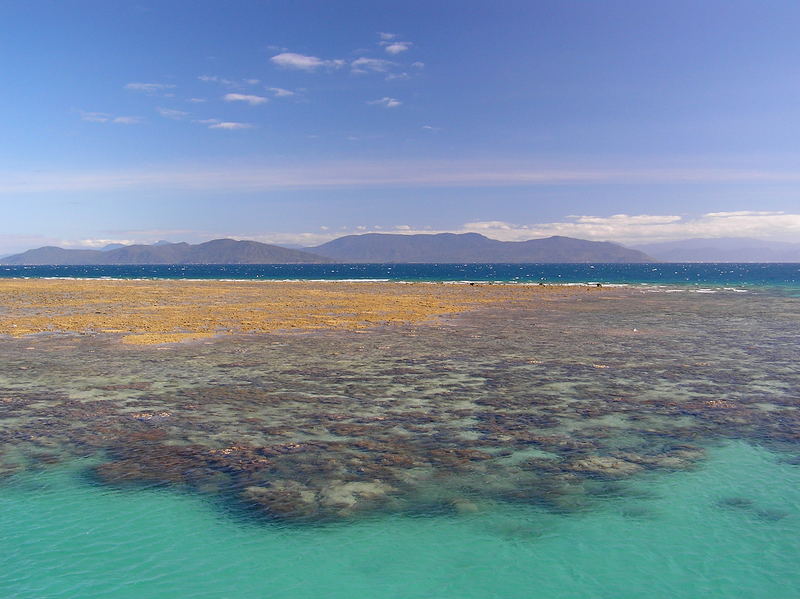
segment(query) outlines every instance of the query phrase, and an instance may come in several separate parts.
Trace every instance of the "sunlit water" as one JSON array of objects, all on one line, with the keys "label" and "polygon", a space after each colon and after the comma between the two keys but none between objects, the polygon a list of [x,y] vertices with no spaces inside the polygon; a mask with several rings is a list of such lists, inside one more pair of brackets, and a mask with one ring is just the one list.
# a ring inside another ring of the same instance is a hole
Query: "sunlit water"
[{"label": "sunlit water", "polygon": [[502,309],[488,309],[424,325],[379,328],[368,332],[247,337],[157,348],[121,347],[112,336],[48,335],[0,342],[0,597],[27,599],[103,597],[270,598],[292,597],[503,598],[794,598],[800,596],[800,354],[800,309],[791,294],[699,294],[612,290]]}]

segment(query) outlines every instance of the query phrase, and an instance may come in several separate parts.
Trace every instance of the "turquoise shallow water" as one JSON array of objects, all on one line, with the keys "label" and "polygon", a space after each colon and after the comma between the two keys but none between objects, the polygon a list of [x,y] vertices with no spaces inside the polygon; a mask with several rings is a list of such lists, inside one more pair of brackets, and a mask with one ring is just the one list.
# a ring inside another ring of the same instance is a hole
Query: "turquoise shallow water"
[{"label": "turquoise shallow water", "polygon": [[539,598],[543,599],[638,598],[753,598],[790,599],[800,596],[800,468],[776,454],[737,440],[709,449],[709,459],[694,471],[654,473],[628,481],[624,495],[608,498],[597,508],[564,516],[523,505],[492,505],[475,514],[424,517],[384,516],[341,525],[318,526],[253,523],[198,496],[162,490],[117,490],[92,484],[85,475],[86,463],[17,475],[5,481],[0,496],[0,597],[20,599],[71,598],[342,598]]},{"label": "turquoise shallow water", "polygon": [[46,335],[0,341],[0,599],[169,598],[610,598],[800,598],[800,353],[800,306],[793,294],[656,292],[649,289],[607,289],[472,312],[433,323],[373,329],[367,332],[248,336],[153,348],[121,346],[113,335]]}]

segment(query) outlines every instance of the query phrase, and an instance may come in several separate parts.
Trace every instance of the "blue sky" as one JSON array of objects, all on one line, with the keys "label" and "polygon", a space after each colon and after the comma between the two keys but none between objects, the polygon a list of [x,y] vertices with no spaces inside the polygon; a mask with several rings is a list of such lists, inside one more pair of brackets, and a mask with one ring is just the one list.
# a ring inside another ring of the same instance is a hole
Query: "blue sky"
[{"label": "blue sky", "polygon": [[632,243],[701,236],[745,236],[800,241],[800,5],[796,2],[681,1],[517,2],[235,1],[24,1],[0,5],[3,92],[0,96],[0,254],[49,243],[91,247],[113,241],[202,240],[224,236],[309,245],[354,232],[478,231],[500,239],[524,239],[555,234]]}]

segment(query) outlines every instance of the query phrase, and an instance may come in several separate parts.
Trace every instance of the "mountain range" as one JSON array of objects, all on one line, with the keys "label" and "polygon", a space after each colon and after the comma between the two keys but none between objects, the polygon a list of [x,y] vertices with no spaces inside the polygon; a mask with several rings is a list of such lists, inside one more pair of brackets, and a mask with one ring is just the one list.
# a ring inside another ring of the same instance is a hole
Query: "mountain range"
[{"label": "mountain range", "polygon": [[380,263],[553,263],[655,262],[652,258],[641,252],[608,242],[597,242],[558,236],[517,242],[507,242],[491,239],[476,233],[454,234],[450,233],[405,235],[372,233],[345,236],[315,247],[304,248],[308,251],[333,259],[339,262]]},{"label": "mountain range", "polygon": [[491,239],[476,233],[455,234],[443,233],[413,235],[391,234],[349,235],[312,248],[293,249],[251,241],[221,239],[198,244],[160,242],[154,245],[136,245],[89,250],[66,249],[48,246],[5,257],[0,262],[9,265],[103,265],[126,264],[280,264],[313,263],[551,263],[655,262],[653,258],[642,252],[608,242],[597,242],[557,236],[518,242],[505,242]]},{"label": "mountain range", "polygon": [[51,246],[39,248],[4,258],[0,262],[11,265],[100,265],[143,264],[263,264],[330,263],[334,260],[305,252],[252,241],[238,241],[230,239],[220,239],[194,245],[183,242],[177,243],[161,243],[154,245],[133,245],[112,249],[90,250],[65,249]]}]

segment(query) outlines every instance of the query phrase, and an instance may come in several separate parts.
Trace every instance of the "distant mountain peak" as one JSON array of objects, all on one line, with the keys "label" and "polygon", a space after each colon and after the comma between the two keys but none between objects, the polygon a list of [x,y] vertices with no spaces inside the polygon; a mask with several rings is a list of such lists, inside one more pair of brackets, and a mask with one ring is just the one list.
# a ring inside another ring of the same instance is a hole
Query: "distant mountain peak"
[{"label": "distant mountain peak", "polygon": [[276,264],[299,263],[329,263],[333,260],[315,254],[252,241],[238,241],[230,239],[219,239],[195,245],[184,242],[174,243],[166,242],[149,245],[131,245],[109,250],[71,250],[50,246],[32,250],[4,258],[3,264],[22,265],[104,265],[127,264]]},{"label": "distant mountain peak", "polygon": [[510,263],[543,262],[547,263],[626,262],[655,262],[651,257],[642,252],[608,242],[595,242],[560,236],[516,242],[507,242],[491,239],[476,233],[402,234],[394,233],[371,233],[345,236],[306,250],[342,262],[394,263]]},{"label": "distant mountain peak", "polygon": [[2,263],[20,265],[103,265],[126,264],[271,264],[343,262],[366,263],[631,263],[656,261],[647,254],[609,242],[596,242],[561,236],[515,242],[494,240],[477,233],[403,234],[382,233],[367,233],[342,237],[316,247],[299,250],[247,240],[217,239],[197,244],[161,242],[151,245],[131,245],[109,250],[68,250],[52,246],[40,248],[5,258]]}]

